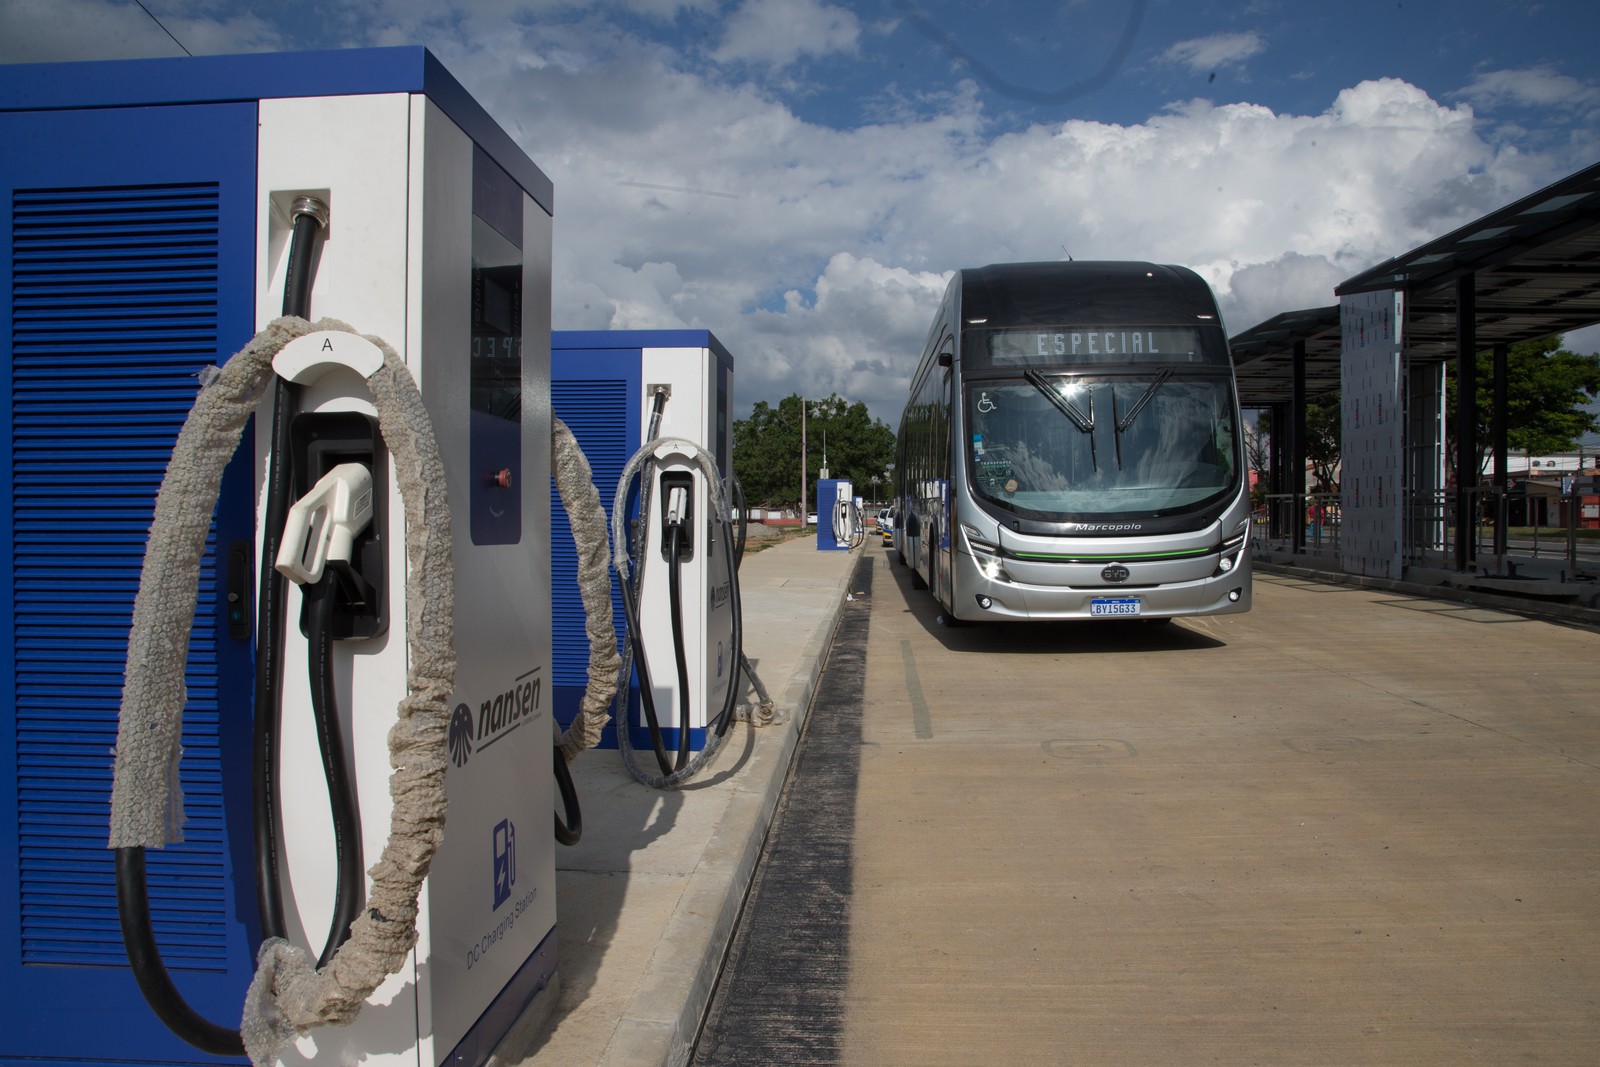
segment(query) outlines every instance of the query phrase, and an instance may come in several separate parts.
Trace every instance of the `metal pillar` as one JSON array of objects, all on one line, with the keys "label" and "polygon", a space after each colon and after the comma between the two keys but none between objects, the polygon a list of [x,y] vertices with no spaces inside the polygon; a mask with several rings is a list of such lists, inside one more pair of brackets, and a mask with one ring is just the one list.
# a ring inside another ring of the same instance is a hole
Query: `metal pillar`
[{"label": "metal pillar", "polygon": [[1457,413],[1455,429],[1455,568],[1459,573],[1468,570],[1473,554],[1473,527],[1475,520],[1471,491],[1478,483],[1476,442],[1477,414],[1476,391],[1477,387],[1475,318],[1476,314],[1475,275],[1469,273],[1456,281],[1457,380]]},{"label": "metal pillar", "polygon": [[1492,412],[1493,482],[1496,492],[1496,502],[1494,536],[1494,553],[1498,556],[1505,555],[1507,538],[1508,442],[1507,410],[1508,406],[1508,346],[1503,343],[1493,346],[1493,408]]},{"label": "metal pillar", "polygon": [[1306,466],[1307,458],[1306,435],[1306,347],[1303,339],[1294,342],[1292,365],[1293,369],[1292,390],[1290,473],[1293,497],[1294,549],[1296,553],[1304,552],[1306,545]]},{"label": "metal pillar", "polygon": [[1285,518],[1283,514],[1283,494],[1288,493],[1290,483],[1285,456],[1288,452],[1288,436],[1293,432],[1288,421],[1288,405],[1276,403],[1272,407],[1272,431],[1267,440],[1267,492],[1272,500],[1272,507],[1267,508],[1267,537],[1287,537],[1288,532],[1283,525]]}]

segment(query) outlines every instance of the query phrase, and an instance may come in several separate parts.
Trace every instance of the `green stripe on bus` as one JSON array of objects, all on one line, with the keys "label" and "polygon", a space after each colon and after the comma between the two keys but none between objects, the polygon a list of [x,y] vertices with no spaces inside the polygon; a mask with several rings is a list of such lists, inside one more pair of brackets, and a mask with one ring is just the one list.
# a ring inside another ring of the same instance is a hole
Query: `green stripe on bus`
[{"label": "green stripe on bus", "polygon": [[1208,555],[1217,552],[1217,548],[1205,548],[1176,552],[1109,555],[1072,555],[1036,553],[1008,552],[1009,557],[1020,559],[1055,562],[1119,562],[1131,560],[1142,560],[1146,561],[1189,558]]}]

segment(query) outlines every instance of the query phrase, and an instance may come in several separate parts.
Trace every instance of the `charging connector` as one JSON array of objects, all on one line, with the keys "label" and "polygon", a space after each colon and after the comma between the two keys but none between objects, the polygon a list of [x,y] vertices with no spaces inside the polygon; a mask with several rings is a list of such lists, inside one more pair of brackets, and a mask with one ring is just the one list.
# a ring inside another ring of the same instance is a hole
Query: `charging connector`
[{"label": "charging connector", "polygon": [[668,526],[677,526],[683,524],[687,516],[687,492],[685,488],[680,486],[675,486],[668,492],[665,522]]},{"label": "charging connector", "polygon": [[[695,557],[695,541],[694,474],[687,470],[671,470],[660,473],[662,535],[660,539],[661,558],[668,561],[689,562]],[[675,531],[676,537],[668,536]]]},{"label": "charging connector", "polygon": [[372,475],[368,468],[358,463],[343,463],[331,470],[291,508],[285,525],[281,548],[275,562],[277,570],[299,585],[319,582],[327,563],[349,563],[355,539],[371,521],[373,513]]}]

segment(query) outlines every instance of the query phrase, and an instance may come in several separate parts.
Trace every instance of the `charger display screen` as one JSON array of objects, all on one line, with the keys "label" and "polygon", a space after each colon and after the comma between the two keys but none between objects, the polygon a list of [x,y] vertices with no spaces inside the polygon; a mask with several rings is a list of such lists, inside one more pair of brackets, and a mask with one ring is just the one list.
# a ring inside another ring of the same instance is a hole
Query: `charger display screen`
[{"label": "charger display screen", "polygon": [[522,317],[522,259],[520,250],[495,231],[486,221],[473,217],[471,376],[471,408],[475,412],[512,422],[520,422],[522,363],[521,321]]},{"label": "charger display screen", "polygon": [[481,216],[474,214],[472,239],[470,368],[471,456],[471,535],[474,544],[516,544],[521,536],[521,441],[523,362],[522,343],[523,299],[523,258],[521,250]]}]

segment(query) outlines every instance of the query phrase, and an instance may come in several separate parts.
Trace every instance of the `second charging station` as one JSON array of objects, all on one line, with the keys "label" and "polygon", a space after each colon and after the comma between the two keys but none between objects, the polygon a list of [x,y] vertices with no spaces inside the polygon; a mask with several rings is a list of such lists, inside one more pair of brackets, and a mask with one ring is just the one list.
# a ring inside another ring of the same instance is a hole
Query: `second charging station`
[{"label": "second charging station", "polygon": [[[647,474],[624,499],[626,529],[636,531],[640,606],[639,627],[646,663],[627,680],[626,713],[631,747],[645,753],[654,746],[642,705],[639,678],[648,677],[665,748],[705,749],[710,723],[739,682],[738,648],[729,637],[735,595],[726,517],[714,514],[713,495],[731,500],[733,356],[709,330],[656,331],[555,331],[551,339],[551,398],[555,417],[567,424],[590,462],[595,484],[609,513],[625,467],[650,437],[689,442],[707,454],[721,484],[716,495],[703,467],[676,445],[651,458]],[[570,723],[583,693],[588,650],[575,574],[573,538],[558,506],[553,512],[552,577],[554,711],[560,723]],[[676,498],[686,509],[674,594],[664,531]],[[628,640],[623,582],[613,592],[619,643]],[[674,649],[681,650],[688,692],[684,695]],[[614,727],[607,727],[602,746],[618,746]],[[679,714],[687,696],[687,739]]]}]

